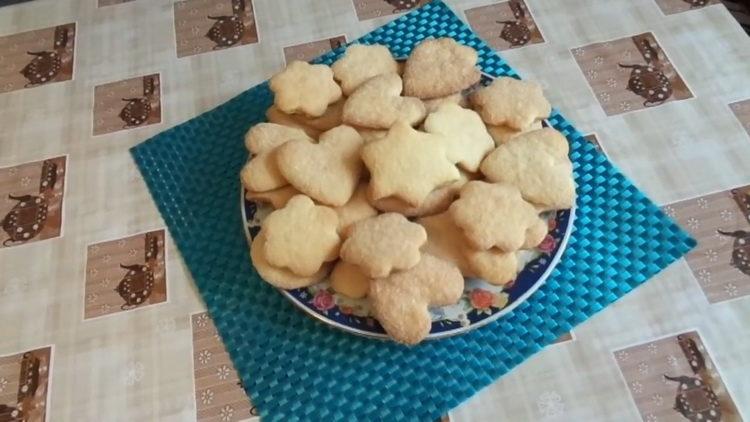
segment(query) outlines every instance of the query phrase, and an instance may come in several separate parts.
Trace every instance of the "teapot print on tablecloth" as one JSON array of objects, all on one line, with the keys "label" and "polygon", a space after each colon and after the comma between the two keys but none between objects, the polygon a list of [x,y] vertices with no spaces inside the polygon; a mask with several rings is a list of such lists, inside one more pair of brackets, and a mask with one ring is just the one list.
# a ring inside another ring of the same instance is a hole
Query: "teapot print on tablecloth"
[{"label": "teapot print on tablecloth", "polygon": [[509,5],[514,16],[515,20],[496,21],[497,24],[504,24],[499,37],[509,43],[511,47],[515,47],[525,45],[530,41],[531,33],[528,20],[524,9],[524,5],[518,0],[510,0]]},{"label": "teapot print on tablecloth", "polygon": [[26,53],[34,58],[19,72],[28,80],[26,87],[31,87],[47,83],[53,81],[59,74],[63,64],[63,54],[69,42],[70,35],[68,26],[60,26],[55,29],[54,42],[52,50],[31,52]]},{"label": "teapot print on tablecloth", "polygon": [[[750,276],[750,231],[740,229],[731,231],[727,230],[718,229],[717,233],[721,235],[733,238],[732,254],[730,262],[730,265],[746,275]],[[731,191],[733,198],[746,220],[750,222],[750,194],[747,188],[738,188]]]},{"label": "teapot print on tablecloth", "polygon": [[3,246],[10,246],[27,242],[37,236],[45,226],[48,216],[49,201],[52,197],[58,176],[58,165],[50,160],[44,160],[42,167],[39,189],[39,196],[30,194],[17,196],[9,193],[8,198],[17,202],[9,212],[0,220],[0,224],[8,236],[3,242]]},{"label": "teapot print on tablecloth", "polygon": [[632,69],[629,78],[627,89],[635,94],[644,98],[643,106],[648,107],[664,104],[663,103],[672,96],[673,92],[672,83],[664,72],[664,65],[660,58],[658,49],[646,38],[641,38],[636,44],[646,64],[627,64],[617,63],[622,68]]},{"label": "teapot print on tablecloth", "polygon": [[15,406],[7,404],[0,404],[0,422],[22,422],[27,420],[28,412],[34,409],[34,398],[40,384],[40,372],[41,360],[32,352],[27,352],[23,354],[20,366],[18,385]]},{"label": "teapot print on tablecloth", "polygon": [[689,4],[691,9],[700,8],[706,6],[709,2],[711,0],[684,0],[682,1],[688,4]]},{"label": "teapot print on tablecloth", "polygon": [[244,20],[244,15],[246,8],[246,4],[245,0],[232,0],[232,15],[218,16],[207,16],[207,18],[216,21],[205,35],[208,39],[215,43],[214,50],[221,49],[233,46],[239,43],[246,30]]},{"label": "teapot print on tablecloth", "polygon": [[122,98],[126,103],[119,114],[119,118],[125,123],[124,127],[125,129],[139,126],[148,121],[154,106],[151,104],[154,99],[155,90],[157,89],[156,84],[156,80],[157,76],[148,76],[143,78],[143,96],[139,98]]},{"label": "teapot print on tablecloth", "polygon": [[121,268],[128,271],[118,284],[114,291],[122,298],[124,302],[121,306],[121,310],[128,310],[142,305],[152,294],[155,283],[155,270],[157,265],[159,252],[158,237],[154,234],[148,232],[145,236],[145,245],[144,262],[135,264],[128,265],[120,264]]},{"label": "teapot print on tablecloth", "polygon": [[394,7],[392,13],[400,13],[405,11],[410,10],[418,6],[421,0],[384,0],[385,2]]}]

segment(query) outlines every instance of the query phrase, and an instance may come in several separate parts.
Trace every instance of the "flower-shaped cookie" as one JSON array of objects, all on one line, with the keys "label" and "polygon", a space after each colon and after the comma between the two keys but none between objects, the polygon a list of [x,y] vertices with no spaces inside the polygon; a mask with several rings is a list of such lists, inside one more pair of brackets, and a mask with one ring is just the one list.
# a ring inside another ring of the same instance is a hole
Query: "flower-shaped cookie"
[{"label": "flower-shaped cookie", "polygon": [[459,44],[451,38],[441,38],[424,40],[414,48],[406,63],[404,71],[404,91],[406,95],[427,99],[449,96],[469,87],[480,80],[481,75],[476,65],[479,56],[473,48]]},{"label": "flower-shaped cookie", "polygon": [[422,121],[426,114],[424,104],[418,98],[401,96],[402,86],[401,78],[396,73],[390,73],[377,76],[364,83],[346,100],[343,110],[343,121],[348,124],[356,125],[362,127],[378,129],[388,129],[398,120],[402,120],[414,125]]},{"label": "flower-shaped cookie", "polygon": [[518,80],[510,77],[501,77],[494,80],[490,86],[480,89],[471,96],[471,101],[485,122],[490,125],[505,125],[520,130],[529,127],[535,120],[547,118],[551,111],[551,105],[543,94],[541,86],[535,83]]},{"label": "flower-shaped cookie", "polygon": [[525,244],[527,236],[527,231],[536,225],[543,224],[535,207],[523,199],[517,188],[508,184],[493,184],[480,181],[472,181],[462,187],[459,199],[452,204],[449,211],[456,225],[461,228],[469,241],[476,249],[485,250],[496,247],[505,252],[512,252],[517,250]]},{"label": "flower-shaped cookie", "polygon": [[465,170],[476,173],[482,160],[494,147],[494,142],[480,116],[475,112],[452,103],[447,103],[442,105],[434,112],[429,115],[424,123],[425,132],[442,135],[442,139],[448,159]]},{"label": "flower-shaped cookie", "polygon": [[518,187],[524,199],[543,209],[564,209],[571,208],[575,201],[575,187],[572,170],[572,164],[568,156],[569,147],[566,138],[559,132],[549,127],[524,133],[513,138],[498,147],[486,157],[481,166],[481,171],[490,181],[510,183]]},{"label": "flower-shaped cookie", "polygon": [[345,261],[358,266],[368,277],[387,277],[392,271],[409,269],[418,263],[420,258],[420,247],[428,240],[423,227],[407,220],[404,216],[394,213],[387,213],[356,222],[350,230],[349,236],[344,242],[341,248],[341,258]]},{"label": "flower-shaped cookie", "polygon": [[279,147],[277,161],[280,172],[295,188],[320,202],[333,206],[342,206],[348,202],[355,190],[364,168],[360,156],[363,140],[356,130],[348,126],[339,126],[321,134],[318,145],[305,141],[291,141]]},{"label": "flower-shaped cookie", "polygon": [[387,47],[383,45],[371,45],[355,44],[348,47],[343,57],[338,60],[331,66],[336,80],[340,81],[343,93],[348,96],[358,88],[364,82],[378,75],[398,72],[398,65]]},{"label": "flower-shaped cookie", "polygon": [[274,103],[281,111],[288,114],[303,113],[312,117],[322,116],[329,105],[339,100],[342,95],[341,89],[333,78],[333,71],[327,65],[314,65],[301,61],[293,61],[282,71],[271,78],[270,83],[270,88],[275,94]]},{"label": "flower-shaped cookie", "polygon": [[252,242],[250,254],[253,265],[263,279],[275,287],[286,289],[293,289],[310,286],[319,282],[329,273],[331,267],[331,263],[326,263],[321,266],[320,269],[310,276],[302,276],[295,274],[287,268],[281,268],[271,265],[265,257],[266,237],[262,229]]},{"label": "flower-shaped cookie", "polygon": [[447,143],[440,136],[417,131],[403,121],[398,121],[384,137],[370,142],[362,149],[362,158],[371,174],[371,198],[375,200],[394,195],[414,206],[419,206],[434,189],[448,183],[459,179],[460,175],[457,168],[448,160],[443,144]]},{"label": "flower-shaped cookie", "polygon": [[317,206],[308,196],[298,195],[288,201],[285,207],[275,211],[268,215],[262,224],[262,230],[265,234],[264,256],[270,265],[280,268],[287,268],[296,275],[303,276],[311,276],[318,272],[324,262],[332,261],[337,258],[341,241],[337,231],[338,219],[336,212],[330,208],[323,206]]}]

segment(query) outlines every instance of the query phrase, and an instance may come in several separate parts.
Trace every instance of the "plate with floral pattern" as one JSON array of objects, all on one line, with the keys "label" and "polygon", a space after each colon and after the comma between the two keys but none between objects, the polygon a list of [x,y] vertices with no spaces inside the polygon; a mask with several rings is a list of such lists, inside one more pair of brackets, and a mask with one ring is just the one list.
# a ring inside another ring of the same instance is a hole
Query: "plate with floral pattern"
[{"label": "plate with floral pattern", "polygon": [[[510,312],[542,285],[560,259],[572,230],[575,212],[575,208],[542,214],[548,223],[549,232],[541,244],[533,250],[519,252],[520,271],[515,280],[503,286],[496,286],[476,278],[467,278],[462,296],[457,304],[431,309],[432,327],[427,339],[436,339],[464,333],[493,321]],[[332,291],[328,279],[319,283],[308,287],[290,290],[279,289],[291,302],[310,315],[327,324],[355,334],[384,339],[389,338],[377,320],[372,316],[368,299],[352,299]],[[245,231],[249,244],[259,232],[262,221],[274,209],[268,205],[245,199],[245,192],[242,188],[241,205]]]}]

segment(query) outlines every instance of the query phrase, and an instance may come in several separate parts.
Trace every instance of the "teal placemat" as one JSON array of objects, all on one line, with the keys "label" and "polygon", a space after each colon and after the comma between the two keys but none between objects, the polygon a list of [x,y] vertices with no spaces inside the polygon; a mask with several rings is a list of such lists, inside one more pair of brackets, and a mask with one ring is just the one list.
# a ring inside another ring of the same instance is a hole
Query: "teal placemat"
[{"label": "teal placemat", "polygon": [[[549,121],[569,138],[578,186],[578,206],[574,232],[560,264],[543,287],[511,313],[497,322],[468,334],[408,348],[391,343],[356,337],[327,327],[299,311],[258,277],[250,262],[240,214],[238,172],[247,158],[242,136],[250,126],[262,120],[273,99],[266,84],[258,85],[211,111],[160,134],[131,150],[133,155],[229,351],[245,387],[264,420],[434,420],[566,332],[627,293],[687,252],[695,243],[595,150],[563,116],[556,112]],[[423,38],[449,36],[478,50],[483,71],[492,75],[515,75],[514,71],[465,25],[439,0],[412,12],[361,38],[359,42],[388,44],[395,56],[404,56]],[[318,59],[330,64],[343,52],[343,47]]]}]

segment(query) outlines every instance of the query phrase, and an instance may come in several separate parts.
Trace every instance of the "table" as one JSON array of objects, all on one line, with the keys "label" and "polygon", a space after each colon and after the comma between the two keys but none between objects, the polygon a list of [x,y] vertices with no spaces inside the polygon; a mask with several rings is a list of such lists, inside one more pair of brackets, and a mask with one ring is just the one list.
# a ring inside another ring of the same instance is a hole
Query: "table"
[{"label": "table", "polygon": [[[173,243],[128,152],[129,147],[217,105],[274,74],[287,60],[311,58],[384,23],[419,0],[183,0],[35,0],[0,8],[0,214],[3,219],[0,240],[0,415],[24,415],[29,421],[241,420],[258,413],[244,394],[220,340]],[[586,0],[518,0],[505,1],[455,0],[447,2],[525,77],[542,83],[550,100],[646,192],[700,242],[689,256],[450,413],[452,421],[515,420],[679,421],[701,408],[706,421],[720,412],[723,422],[750,418],[750,305],[750,270],[746,261],[750,211],[750,40],[724,6],[714,1],[650,0],[593,2]],[[666,95],[638,91],[631,81],[649,66],[661,69],[670,81]],[[232,44],[205,35],[223,17],[240,19],[245,30]],[[513,30],[527,28],[528,42],[514,41]],[[695,379],[712,391],[718,402],[713,406],[706,388],[693,386]],[[685,404],[676,403],[685,384]]]}]

